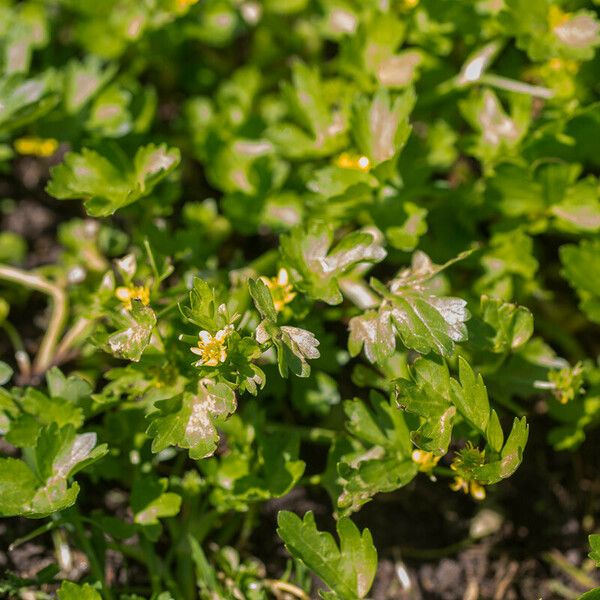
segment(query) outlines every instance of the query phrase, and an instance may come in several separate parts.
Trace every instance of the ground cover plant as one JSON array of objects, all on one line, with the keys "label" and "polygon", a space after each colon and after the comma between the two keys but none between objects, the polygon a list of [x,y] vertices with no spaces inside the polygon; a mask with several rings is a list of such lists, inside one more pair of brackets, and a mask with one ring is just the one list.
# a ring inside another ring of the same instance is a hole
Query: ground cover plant
[{"label": "ground cover plant", "polygon": [[12,598],[107,599],[435,599],[600,598],[600,477],[600,363],[600,164],[599,3],[585,0],[50,0],[0,0],[0,534],[0,597]]}]

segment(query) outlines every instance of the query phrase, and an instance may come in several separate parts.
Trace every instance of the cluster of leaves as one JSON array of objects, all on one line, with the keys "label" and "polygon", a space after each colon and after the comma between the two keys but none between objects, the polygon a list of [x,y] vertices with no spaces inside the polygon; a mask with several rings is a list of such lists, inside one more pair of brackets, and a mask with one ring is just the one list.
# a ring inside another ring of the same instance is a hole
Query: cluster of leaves
[{"label": "cluster of leaves", "polygon": [[[378,560],[369,530],[358,531],[350,516],[379,494],[396,491],[420,477],[446,494],[463,490],[479,501],[517,470],[525,454],[531,417],[541,406],[554,422],[547,443],[557,451],[574,450],[600,421],[600,371],[596,331],[600,320],[600,206],[596,144],[600,131],[597,79],[600,22],[593,2],[546,0],[263,0],[110,0],[98,4],[0,0],[0,166],[13,186],[0,204],[8,223],[25,192],[52,206],[61,219],[50,262],[14,230],[0,233],[0,326],[8,338],[0,371],[0,432],[7,455],[0,459],[0,517],[51,518],[29,537],[53,530],[89,555],[90,583],[62,582],[57,598],[138,598],[106,582],[107,550],[146,565],[148,592],[155,599],[307,597],[313,571],[327,587],[323,598],[353,600],[367,597]],[[329,495],[340,541],[317,529],[313,515],[280,511],[278,533],[295,562],[277,579],[268,576],[262,563],[242,550],[258,525],[258,506],[301,486],[321,485]],[[51,297],[37,341],[25,317],[31,293]],[[9,573],[0,588],[10,595],[54,581],[56,570],[25,581]],[[320,474],[308,463],[310,444],[326,448],[327,464]]]}]

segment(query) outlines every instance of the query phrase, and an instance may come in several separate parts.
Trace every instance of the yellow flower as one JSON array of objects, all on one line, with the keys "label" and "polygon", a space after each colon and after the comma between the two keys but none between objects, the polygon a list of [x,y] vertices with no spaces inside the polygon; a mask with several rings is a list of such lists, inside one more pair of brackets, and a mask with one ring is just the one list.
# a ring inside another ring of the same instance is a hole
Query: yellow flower
[{"label": "yellow flower", "polygon": [[177,11],[181,13],[183,12],[190,7],[198,2],[198,0],[176,0]]},{"label": "yellow flower", "polygon": [[358,155],[345,152],[337,157],[334,162],[335,165],[341,168],[347,169],[358,170],[364,172],[369,172],[371,168],[371,164],[369,158],[364,155]]},{"label": "yellow flower", "polygon": [[570,13],[566,13],[558,6],[553,4],[549,7],[548,16],[548,24],[551,30],[561,25],[570,20],[571,16]]},{"label": "yellow flower", "polygon": [[440,457],[433,454],[433,452],[428,452],[421,450],[415,449],[412,454],[412,459],[418,466],[420,472],[431,473],[434,467],[436,466],[440,459]]},{"label": "yellow flower", "polygon": [[293,286],[289,282],[289,276],[287,271],[285,268],[281,268],[278,273],[277,277],[268,278],[264,276],[260,278],[270,291],[275,309],[278,312],[282,310],[285,305],[289,303],[295,298],[296,294],[293,290]]},{"label": "yellow flower", "polygon": [[132,300],[137,300],[141,301],[143,305],[148,305],[150,301],[150,291],[148,286],[121,286],[116,288],[115,295],[123,304],[127,310],[131,310],[132,306]]},{"label": "yellow flower", "polygon": [[565,72],[571,74],[576,74],[579,68],[579,64],[577,61],[558,58],[553,58],[548,61],[547,65],[550,70],[556,72]]},{"label": "yellow flower", "polygon": [[15,140],[14,145],[15,148],[18,153],[24,155],[30,155],[42,157],[48,157],[53,155],[56,151],[58,149],[59,143],[56,139],[52,138],[22,137]]},{"label": "yellow flower", "polygon": [[420,0],[403,0],[402,4],[404,9],[411,9],[417,6],[418,5]]},{"label": "yellow flower", "polygon": [[210,332],[203,330],[199,332],[199,339],[197,347],[190,348],[191,352],[201,357],[195,364],[195,366],[216,366],[220,363],[225,362],[227,355],[227,349],[225,343],[228,336],[233,330],[233,325],[228,325],[227,327],[219,331],[213,336]]},{"label": "yellow flower", "polygon": [[478,501],[482,501],[486,496],[486,491],[484,486],[475,480],[467,481],[463,476],[456,476],[453,483],[449,487],[454,491],[461,491],[466,494],[470,494],[472,498]]}]

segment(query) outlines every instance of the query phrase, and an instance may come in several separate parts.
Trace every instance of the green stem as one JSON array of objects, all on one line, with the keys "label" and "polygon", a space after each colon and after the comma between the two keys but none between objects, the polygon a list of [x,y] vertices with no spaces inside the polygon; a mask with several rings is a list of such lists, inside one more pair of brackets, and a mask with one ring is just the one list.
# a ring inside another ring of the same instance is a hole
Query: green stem
[{"label": "green stem", "polygon": [[400,548],[400,552],[403,557],[427,560],[435,559],[448,556],[457,553],[473,544],[474,540],[470,538],[465,539],[450,545],[441,548],[429,549],[405,548]]},{"label": "green stem", "polygon": [[112,600],[113,597],[110,589],[106,583],[103,569],[94,549],[82,525],[82,519],[77,509],[74,509],[71,521],[74,527],[81,548],[84,552],[89,560],[91,573],[101,584],[103,593],[105,600]]},{"label": "green stem", "polygon": [[42,292],[50,296],[52,303],[52,311],[49,323],[35,358],[33,368],[33,375],[41,375],[53,364],[55,348],[67,317],[68,303],[66,295],[61,288],[42,277],[4,264],[0,264],[0,279],[20,284],[30,289]]},{"label": "green stem", "polygon": [[335,440],[338,435],[338,432],[328,429],[316,427],[310,427],[286,424],[270,423],[266,425],[266,431],[294,434],[298,435],[303,440],[318,443],[329,444]]},{"label": "green stem", "polygon": [[155,553],[149,541],[142,532],[140,535],[140,544],[145,560],[150,579],[153,596],[158,596],[162,591],[160,571],[160,567]]},{"label": "green stem", "polygon": [[7,335],[13,347],[15,360],[19,369],[21,376],[27,380],[31,377],[31,360],[25,348],[20,335],[16,328],[10,322],[6,321],[1,325]]},{"label": "green stem", "polygon": [[55,356],[57,361],[60,361],[66,355],[68,351],[74,344],[88,333],[88,329],[92,326],[93,322],[92,320],[85,317],[79,317],[72,327],[69,328],[58,345]]},{"label": "green stem", "polygon": [[570,562],[557,550],[555,550],[543,554],[543,559],[557,568],[584,589],[589,589],[594,587],[598,584],[593,578]]},{"label": "green stem", "polygon": [[50,521],[32,531],[26,535],[17,539],[13,542],[12,542],[7,550],[11,551],[15,549],[19,546],[43,534],[51,531],[57,527],[65,524],[65,520],[61,518],[56,520]]}]

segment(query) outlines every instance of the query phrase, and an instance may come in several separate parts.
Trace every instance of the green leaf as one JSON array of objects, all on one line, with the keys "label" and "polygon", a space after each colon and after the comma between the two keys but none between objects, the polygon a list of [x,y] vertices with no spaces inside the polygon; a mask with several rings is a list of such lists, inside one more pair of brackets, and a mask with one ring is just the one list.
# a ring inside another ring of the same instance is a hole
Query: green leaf
[{"label": "green leaf", "polygon": [[111,157],[85,147],[80,153],[71,152],[66,155],[63,163],[51,169],[51,179],[46,188],[48,193],[58,199],[82,199],[88,215],[98,217],[111,215],[118,210],[152,193],[155,186],[175,169],[180,161],[180,153],[178,149],[160,145],[149,144],[138,149],[132,161],[116,146],[111,146]]},{"label": "green leaf", "polygon": [[69,507],[74,503],[80,488],[76,482],[69,486],[68,480],[80,470],[96,461],[106,454],[107,448],[105,444],[96,447],[96,433],[76,434],[72,425],[60,428],[53,424],[42,429],[33,450],[31,466],[21,460],[13,459],[2,459],[2,469],[0,469],[0,489],[5,492],[0,498],[0,515],[5,516],[19,515],[34,518],[39,518]]},{"label": "green leaf", "polygon": [[600,42],[598,33],[600,28],[594,12],[582,10],[572,13],[565,13],[558,9],[563,16],[554,27],[550,15],[550,11],[557,8],[556,4],[550,0],[506,0],[504,9],[501,15],[501,20],[507,33],[515,37],[519,48],[526,50],[531,60],[540,61],[557,56],[586,61],[594,56],[594,49]]},{"label": "green leaf", "polygon": [[317,69],[299,61],[295,61],[292,66],[292,85],[284,83],[281,89],[289,107],[289,115],[294,122],[286,122],[276,123],[267,129],[266,135],[277,147],[280,153],[286,158],[297,159],[326,156],[343,149],[347,142],[347,119],[339,109],[333,105],[333,98],[329,99],[325,85]]},{"label": "green leaf", "polygon": [[321,300],[330,304],[339,304],[343,300],[338,283],[338,278],[358,264],[381,261],[387,254],[371,233],[361,232],[354,232],[346,236],[332,248],[333,232],[326,224],[314,224],[306,230],[295,228],[287,235],[281,236],[280,243],[283,260],[289,268],[295,287],[304,292],[314,299]]},{"label": "green leaf", "polygon": [[485,432],[485,436],[491,448],[496,452],[500,452],[504,443],[504,434],[496,411],[492,409],[486,431]]},{"label": "green leaf", "polygon": [[528,437],[528,426],[524,417],[520,419],[515,418],[508,438],[501,451],[499,459],[490,462],[486,464],[468,469],[467,474],[470,479],[474,479],[483,484],[492,484],[508,477],[514,473],[522,461],[523,453]]},{"label": "green leaf", "polygon": [[0,132],[14,129],[36,120],[51,110],[59,102],[55,89],[56,74],[50,70],[34,78],[26,79],[19,75],[7,76],[0,78]]},{"label": "green leaf", "polygon": [[49,393],[51,398],[59,398],[67,401],[73,404],[77,404],[89,397],[92,392],[92,388],[89,382],[76,375],[72,375],[67,377],[56,367],[52,367],[46,374],[46,380]]},{"label": "green leaf", "polygon": [[[415,462],[410,459],[400,459],[396,457],[378,457],[376,453],[366,452],[362,455],[344,457],[338,464],[338,473],[343,489],[336,501],[341,514],[345,516],[359,510],[361,506],[370,501],[375,494],[392,492],[410,483],[418,473],[418,467]],[[373,459],[369,460],[370,455]]]},{"label": "green leaf", "polygon": [[[235,418],[227,423],[228,431],[228,443],[235,448],[240,441],[235,435],[241,435],[245,442],[247,434],[253,435],[256,430],[256,440],[249,446],[244,446],[242,451],[230,453],[210,459],[201,464],[208,482],[213,486],[212,501],[220,512],[228,509],[245,510],[257,502],[280,497],[288,493],[298,482],[304,473],[305,465],[304,461],[298,459],[300,447],[300,439],[295,433],[278,432],[259,430],[254,421],[252,425],[245,424],[245,429],[237,429]],[[256,407],[252,407],[250,419],[253,422],[256,415]]]},{"label": "green leaf", "polygon": [[359,151],[370,159],[371,164],[375,167],[398,156],[409,137],[411,130],[409,122],[409,116],[416,101],[416,97],[413,91],[408,91],[392,100],[391,94],[386,89],[379,89],[371,100],[361,96],[354,104],[351,124],[354,140]]},{"label": "green leaf", "polygon": [[36,476],[24,461],[13,458],[0,458],[0,515],[4,517],[19,515],[25,511],[28,504],[35,493],[39,483]]},{"label": "green leaf", "polygon": [[451,382],[452,400],[455,405],[464,418],[480,432],[484,434],[486,433],[490,415],[490,407],[486,387],[480,374],[476,376],[468,363],[463,357],[459,357],[459,381],[452,379]]},{"label": "green leaf", "polygon": [[190,458],[197,460],[213,455],[219,438],[216,427],[219,422],[235,411],[236,407],[235,394],[227,384],[199,381],[197,393],[184,392],[184,394],[157,402],[156,406],[157,410],[149,415],[150,423],[147,430],[148,435],[153,438],[152,451],[159,452],[170,445],[189,449]]},{"label": "green leaf", "polygon": [[349,352],[355,357],[364,346],[366,357],[372,362],[381,363],[394,352],[396,345],[395,336],[399,336],[405,346],[424,354],[433,351],[444,356],[453,354],[455,342],[466,340],[468,335],[465,323],[470,317],[466,301],[459,298],[437,296],[429,289],[429,281],[449,265],[467,256],[471,252],[465,252],[443,265],[434,265],[426,254],[418,250],[413,256],[411,267],[400,272],[389,284],[389,289],[375,279],[371,279],[371,285],[383,298],[377,311],[371,310],[350,320]]},{"label": "green leaf", "polygon": [[302,377],[308,377],[310,373],[310,366],[306,359],[316,359],[321,356],[317,347],[320,343],[318,339],[309,331],[300,328],[288,326],[283,326],[279,328],[280,336],[275,342],[277,349],[279,370],[282,377],[287,377],[288,369],[297,376]]},{"label": "green leaf", "polygon": [[278,534],[284,542],[289,552],[295,557],[300,559],[323,580],[328,587],[343,600],[355,600],[366,597],[371,587],[377,567],[377,554],[369,531],[366,529],[361,533],[349,518],[342,518],[337,523],[337,530],[340,541],[339,549],[331,533],[317,531],[313,512],[307,512],[302,521],[296,514],[286,511],[280,511],[278,515]]},{"label": "green leaf", "polygon": [[563,274],[578,293],[581,301],[580,306],[590,320],[596,323],[600,323],[600,240],[582,240],[578,246],[572,245],[565,245],[560,248],[560,257],[563,267]]},{"label": "green leaf", "polygon": [[397,249],[407,252],[413,251],[418,244],[421,237],[426,233],[428,229],[426,219],[428,211],[411,202],[405,202],[403,206],[406,216],[406,220],[401,224],[386,228],[385,233],[390,245]]},{"label": "green leaf", "polygon": [[250,279],[248,283],[251,296],[258,311],[263,319],[268,319],[274,322],[277,322],[277,313],[274,306],[271,294],[264,282],[260,280],[254,280]]},{"label": "green leaf", "polygon": [[533,316],[527,308],[484,295],[481,297],[480,312],[480,317],[471,321],[469,329],[474,335],[474,343],[489,351],[496,353],[506,353],[514,351],[526,344],[533,334]]},{"label": "green leaf", "polygon": [[382,307],[377,311],[367,311],[363,315],[350,319],[349,328],[348,348],[351,356],[357,356],[363,348],[367,359],[373,363],[382,363],[394,352],[396,344],[395,338],[396,332],[392,323],[391,311],[387,305]]},{"label": "green leaf", "polygon": [[134,522],[139,525],[149,526],[158,524],[160,518],[175,516],[179,511],[181,504],[181,497],[177,494],[170,492],[166,492],[167,486],[167,480],[163,479],[159,480],[151,478],[144,478],[134,482],[132,489],[130,502],[134,517]]},{"label": "green leaf", "polygon": [[588,555],[596,564],[597,567],[600,567],[600,534],[592,534],[588,536],[588,540],[590,545],[591,551]]},{"label": "green leaf", "polygon": [[4,385],[9,382],[12,377],[13,373],[13,369],[6,363],[0,360],[0,385]]},{"label": "green leaf", "polygon": [[149,343],[151,338],[153,329],[156,324],[156,316],[153,310],[148,306],[143,305],[141,301],[133,299],[131,311],[123,310],[117,320],[120,329],[108,337],[106,344],[108,351],[115,356],[133,361],[138,362]]},{"label": "green leaf", "polygon": [[57,596],[59,600],[102,600],[102,597],[98,591],[88,583],[81,585],[65,580],[64,579],[60,587],[57,591]]},{"label": "green leaf", "polygon": [[189,296],[189,306],[180,306],[180,309],[185,318],[203,329],[214,333],[228,324],[228,319],[224,319],[224,311],[219,304],[216,295],[215,289],[209,285],[206,281],[196,277],[193,282],[193,286]]},{"label": "green leaf", "polygon": [[445,361],[440,358],[420,357],[410,369],[410,379],[396,379],[396,396],[398,404],[403,408],[418,415],[421,419],[421,425],[411,436],[414,443],[420,448],[440,456],[446,453],[449,444],[456,411],[481,435],[485,437],[490,447],[499,452],[502,442],[502,432],[496,413],[490,409],[487,391],[481,375],[476,376],[471,367],[463,357],[459,357],[459,380],[451,378]]},{"label": "green leaf", "polygon": [[117,66],[115,64],[104,66],[97,56],[89,55],[82,61],[72,60],[65,66],[64,101],[65,107],[68,113],[74,114],[81,110],[115,74],[117,70]]},{"label": "green leaf", "polygon": [[337,469],[342,490],[336,502],[344,515],[356,511],[376,494],[393,491],[409,483],[417,473],[417,467],[411,458],[413,447],[409,431],[403,413],[377,392],[372,392],[370,396],[371,409],[360,399],[344,402],[344,409],[348,419],[346,426],[349,432],[354,438],[354,451],[339,458],[337,462]]},{"label": "green leaf", "polygon": [[413,256],[411,268],[401,272],[390,284],[391,295],[386,296],[388,301],[381,309],[389,311],[397,333],[406,347],[424,354],[434,351],[446,357],[453,353],[454,343],[466,340],[468,335],[465,323],[471,316],[466,307],[466,301],[459,298],[435,296],[429,291],[424,284],[449,264],[438,266],[433,264],[427,255],[418,250]]},{"label": "green leaf", "polygon": [[364,401],[357,399],[344,402],[344,410],[348,419],[346,426],[350,433],[361,440],[373,445],[382,447],[400,454],[400,456],[409,457],[412,450],[409,433],[404,417],[401,412],[394,407],[380,394],[373,391],[370,395],[371,410]]}]

